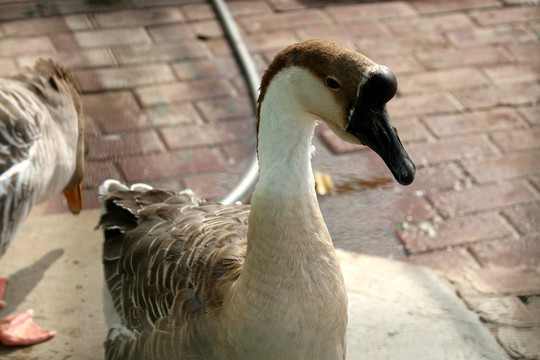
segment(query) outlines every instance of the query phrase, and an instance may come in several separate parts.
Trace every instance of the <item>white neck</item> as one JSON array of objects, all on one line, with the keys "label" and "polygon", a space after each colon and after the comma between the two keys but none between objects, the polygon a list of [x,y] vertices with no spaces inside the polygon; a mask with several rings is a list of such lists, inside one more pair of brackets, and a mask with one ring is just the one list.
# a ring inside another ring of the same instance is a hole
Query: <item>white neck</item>
[{"label": "white neck", "polygon": [[307,353],[317,355],[306,358],[319,359],[337,359],[343,348],[336,349],[335,343],[341,344],[344,336],[346,320],[346,297],[341,273],[329,233],[321,215],[316,196],[311,165],[311,141],[316,121],[313,115],[301,109],[294,94],[300,92],[292,87],[286,73],[282,71],[272,81],[266,93],[260,112],[258,151],[260,168],[260,180],[252,196],[248,235],[248,250],[242,273],[236,284],[227,310],[235,314],[235,318],[242,320],[234,334],[228,334],[244,346],[251,346],[259,341],[263,344],[280,344],[272,355],[279,359],[281,354],[307,354],[301,344],[320,344]]},{"label": "white neck", "polygon": [[260,111],[258,147],[260,174],[260,180],[255,191],[267,193],[278,193],[282,196],[293,197],[315,196],[313,175],[311,165],[312,147],[311,143],[315,126],[318,118],[307,110],[310,101],[320,99],[317,95],[305,96],[317,92],[317,80],[305,70],[293,67],[283,70],[274,77],[266,92]]},{"label": "white neck", "polygon": [[[316,196],[314,180],[311,164],[312,140],[316,119],[313,115],[302,109],[299,99],[294,95],[302,92],[291,84],[290,74],[285,71],[275,76],[268,89],[260,110],[258,146],[260,177],[251,201],[250,233],[248,237],[248,251],[251,246],[264,241],[269,235],[258,231],[274,220],[280,227],[281,239],[289,233],[300,239],[299,233],[306,231],[304,235],[311,237],[310,231],[321,231],[329,238],[326,227],[321,216]],[[259,214],[265,218],[252,223]],[[310,222],[316,223],[321,227],[315,228],[310,226]],[[298,218],[304,218],[300,224]]]}]

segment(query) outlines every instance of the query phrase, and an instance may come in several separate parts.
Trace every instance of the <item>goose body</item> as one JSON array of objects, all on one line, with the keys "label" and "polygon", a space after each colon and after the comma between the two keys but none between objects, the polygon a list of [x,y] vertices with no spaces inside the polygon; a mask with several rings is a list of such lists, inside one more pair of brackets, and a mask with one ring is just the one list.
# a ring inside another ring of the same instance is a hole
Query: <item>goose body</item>
[{"label": "goose body", "polygon": [[414,167],[389,121],[385,106],[396,91],[395,79],[389,70],[354,52],[327,40],[311,40],[290,46],[277,55],[264,74],[257,109],[260,177],[249,206],[212,204],[196,198],[189,190],[179,193],[152,189],[145,185],[135,185],[130,189],[114,180],[107,180],[99,190],[105,210],[100,222],[105,237],[103,259],[107,289],[105,293],[107,320],[111,327],[105,345],[107,359],[318,359],[331,360],[344,359],[346,351],[347,299],[343,279],[332,241],[319,209],[311,166],[312,136],[317,120],[322,120],[341,137],[350,142],[369,145],[383,157],[397,180],[405,185],[413,181]]},{"label": "goose body", "polygon": [[[4,254],[15,237],[34,204],[47,200],[63,191],[66,196],[71,212],[78,213],[82,207],[81,188],[80,184],[83,176],[86,145],[84,137],[84,129],[81,104],[76,90],[69,75],[60,67],[51,61],[39,60],[33,69],[26,68],[19,74],[10,78],[0,78],[0,257]],[[28,339],[5,339],[7,333],[13,330],[9,327],[17,321],[0,321],[0,342],[19,345],[18,341],[32,341]],[[0,301],[6,280],[2,277],[0,289]]]}]

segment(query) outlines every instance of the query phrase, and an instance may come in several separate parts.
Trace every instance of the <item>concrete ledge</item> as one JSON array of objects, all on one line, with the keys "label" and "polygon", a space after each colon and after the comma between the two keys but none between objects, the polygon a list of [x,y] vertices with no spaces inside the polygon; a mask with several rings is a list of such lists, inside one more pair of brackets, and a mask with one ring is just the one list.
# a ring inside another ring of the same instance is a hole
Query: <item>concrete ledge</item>
[{"label": "concrete ledge", "polygon": [[78,216],[65,214],[29,217],[18,237],[0,262],[0,274],[8,276],[9,280],[5,295],[7,306],[0,310],[0,317],[34,308],[36,323],[45,328],[57,331],[57,335],[49,341],[25,348],[10,348],[0,347],[0,359],[31,359],[48,360],[67,359],[96,360],[104,358],[103,343],[106,333],[102,309],[102,292],[103,276],[100,257],[101,252],[102,234],[94,229],[98,222],[99,210],[81,212]]},{"label": "concrete ledge", "polygon": [[478,316],[467,308],[461,299],[427,268],[391,260],[352,253],[338,250],[340,262],[348,289],[349,305],[349,323],[347,336],[348,350],[348,360],[379,359],[404,360],[421,359],[454,360],[507,359],[506,354],[489,331],[479,320]]}]

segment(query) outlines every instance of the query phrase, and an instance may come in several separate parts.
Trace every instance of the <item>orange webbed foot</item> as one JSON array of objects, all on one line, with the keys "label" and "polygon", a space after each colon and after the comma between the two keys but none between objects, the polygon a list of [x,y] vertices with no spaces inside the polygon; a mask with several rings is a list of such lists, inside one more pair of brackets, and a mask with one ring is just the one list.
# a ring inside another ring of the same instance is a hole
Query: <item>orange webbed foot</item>
[{"label": "orange webbed foot", "polygon": [[11,346],[22,346],[34,344],[50,339],[56,334],[56,332],[44,329],[38,326],[33,319],[33,310],[29,310],[23,313],[2,318],[0,318],[0,343]]}]

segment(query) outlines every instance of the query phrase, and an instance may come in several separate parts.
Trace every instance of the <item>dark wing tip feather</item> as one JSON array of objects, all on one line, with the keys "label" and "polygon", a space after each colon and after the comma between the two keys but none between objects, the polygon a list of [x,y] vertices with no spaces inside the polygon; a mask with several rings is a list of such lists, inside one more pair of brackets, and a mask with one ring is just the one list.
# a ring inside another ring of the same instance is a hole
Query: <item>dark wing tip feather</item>
[{"label": "dark wing tip feather", "polygon": [[[136,340],[128,346],[139,348],[151,343],[163,345],[180,337],[188,347],[200,337],[198,325],[204,324],[203,329],[211,330],[209,319],[214,318],[221,310],[224,297],[228,290],[240,275],[246,254],[248,207],[243,205],[227,206],[207,203],[197,198],[189,191],[177,193],[132,186],[131,190],[116,181],[100,187],[100,197],[103,203],[105,212],[101,218],[100,225],[105,231],[105,240],[103,258],[106,280],[115,308],[125,327],[135,334]],[[105,346],[109,348],[116,346],[112,341],[113,335]],[[200,323],[199,316],[203,317]]]}]

